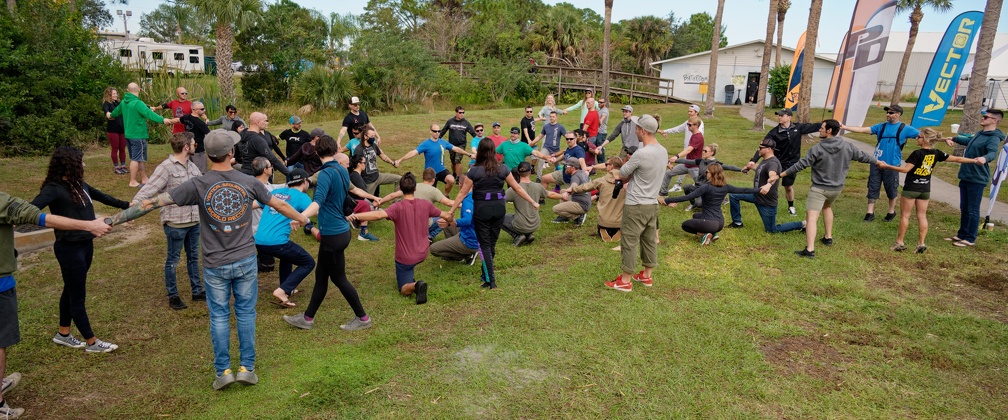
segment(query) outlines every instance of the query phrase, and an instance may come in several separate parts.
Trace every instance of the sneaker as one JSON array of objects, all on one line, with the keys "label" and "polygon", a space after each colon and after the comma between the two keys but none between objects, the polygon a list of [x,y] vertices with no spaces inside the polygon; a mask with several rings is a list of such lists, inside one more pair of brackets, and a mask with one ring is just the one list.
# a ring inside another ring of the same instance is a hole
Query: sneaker
[{"label": "sneaker", "polygon": [[705,246],[710,244],[711,243],[713,239],[713,235],[709,233],[703,235],[701,240],[701,244]]},{"label": "sneaker", "polygon": [[795,216],[797,213],[795,207],[794,208],[793,206],[788,208],[788,214],[792,216]]},{"label": "sneaker", "polygon": [[712,238],[711,241],[712,243],[715,242],[720,239],[719,235],[715,233]]},{"label": "sneaker", "polygon": [[813,258],[815,257],[815,251],[808,251],[807,249],[803,248],[803,249],[796,251],[795,250],[795,254],[802,257]]},{"label": "sneaker", "polygon": [[362,321],[359,317],[355,317],[350,321],[346,324],[340,325],[340,328],[347,331],[353,331],[365,329],[370,328],[372,324],[371,320],[366,321]]},{"label": "sneaker", "polygon": [[474,253],[467,257],[464,261],[466,264],[471,266],[475,263],[478,258],[478,253]]},{"label": "sneaker", "polygon": [[423,304],[427,302],[427,295],[428,287],[427,283],[422,281],[417,281],[415,288],[416,300],[416,304],[419,305]]},{"label": "sneaker", "polygon": [[205,291],[192,295],[191,299],[193,302],[200,301],[206,301],[206,295]]},{"label": "sneaker", "polygon": [[866,214],[863,220],[865,222],[870,222],[874,220],[875,219],[875,215],[872,213],[866,213]]},{"label": "sneaker", "polygon": [[87,347],[86,343],[82,342],[71,335],[63,336],[58,333],[51,339],[54,343],[58,344],[72,348],[79,349]]},{"label": "sneaker", "polygon": [[19,372],[12,372],[4,377],[2,381],[2,389],[0,389],[0,395],[6,394],[16,388],[20,381],[22,376]]},{"label": "sneaker", "polygon": [[302,329],[308,330],[312,329],[314,325],[313,321],[306,320],[303,313],[299,314],[293,315],[284,315],[283,318],[287,323],[294,327]]},{"label": "sneaker", "polygon": [[649,287],[653,287],[653,279],[650,277],[644,277],[642,269],[640,272],[632,276],[632,280],[640,283],[644,286]]},{"label": "sneaker", "polygon": [[245,366],[240,366],[239,371],[236,376],[236,381],[245,385],[256,385],[258,382],[258,378],[257,374],[253,371],[248,370]]},{"label": "sneaker", "polygon": [[527,237],[528,236],[521,234],[517,234],[514,238],[512,245],[516,247],[518,247],[526,243]]},{"label": "sneaker", "polygon": [[686,212],[688,212],[692,211],[695,207],[693,204],[689,204],[685,209]]},{"label": "sneaker", "polygon": [[820,241],[821,243],[826,246],[832,246],[834,242],[833,239],[834,238],[828,238],[824,237],[820,239]]},{"label": "sneaker", "polygon": [[604,283],[606,287],[619,291],[626,292],[632,292],[632,282],[621,283],[621,275],[619,275],[612,281],[606,282]]},{"label": "sneaker", "polygon": [[552,223],[567,223],[571,221],[569,218],[563,216],[559,216],[553,220]]},{"label": "sneaker", "polygon": [[927,250],[927,246],[925,245],[919,245],[916,249],[915,253],[916,252],[918,254],[922,254]]},{"label": "sneaker", "polygon": [[360,233],[356,238],[360,241],[377,241],[381,240],[377,237],[368,232],[369,233]]},{"label": "sneaker", "polygon": [[683,191],[682,185],[676,184],[669,190],[672,192],[678,192]]},{"label": "sneaker", "polygon": [[96,339],[94,343],[85,347],[85,351],[91,353],[109,353],[119,348],[119,346],[115,344]]},{"label": "sneaker", "polygon": [[896,215],[895,211],[894,213],[887,213],[883,220],[886,222],[892,221],[896,216]]},{"label": "sneaker", "polygon": [[535,239],[534,234],[531,233],[526,235],[526,244],[531,244]]},{"label": "sneaker", "polygon": [[5,402],[0,407],[0,417],[3,417],[5,419],[15,419],[21,416],[25,411],[23,408],[15,408],[11,407]]},{"label": "sneaker", "polygon": [[954,241],[953,245],[959,247],[970,247],[975,246],[975,242],[971,242],[964,240],[960,240],[955,242]]},{"label": "sneaker", "polygon": [[227,387],[235,382],[235,378],[232,373],[231,369],[225,369],[221,374],[216,377],[212,385],[214,390],[221,390]]},{"label": "sneaker", "polygon": [[184,304],[180,297],[176,295],[176,296],[169,297],[169,305],[171,309],[176,310],[182,310],[187,308],[188,306]]},{"label": "sneaker", "polygon": [[540,205],[544,205],[545,203],[545,199],[544,197],[540,197],[539,202]]},{"label": "sneaker", "polygon": [[581,227],[584,223],[586,219],[587,215],[588,214],[582,214],[575,219],[574,223],[576,227]]},{"label": "sneaker", "polygon": [[734,222],[732,223],[731,223],[726,227],[731,228],[743,228],[744,226],[745,225],[741,222]]}]

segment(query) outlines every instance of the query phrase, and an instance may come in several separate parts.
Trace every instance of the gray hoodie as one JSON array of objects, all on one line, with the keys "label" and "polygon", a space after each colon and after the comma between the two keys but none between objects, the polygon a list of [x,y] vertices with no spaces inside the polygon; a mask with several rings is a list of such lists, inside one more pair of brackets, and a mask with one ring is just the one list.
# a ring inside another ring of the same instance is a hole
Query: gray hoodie
[{"label": "gray hoodie", "polygon": [[857,161],[872,164],[876,163],[875,157],[859,150],[854,144],[841,137],[823,138],[820,143],[810,148],[805,157],[784,171],[788,175],[793,175],[810,166],[812,173],[811,178],[812,186],[828,190],[843,189],[851,161]]}]

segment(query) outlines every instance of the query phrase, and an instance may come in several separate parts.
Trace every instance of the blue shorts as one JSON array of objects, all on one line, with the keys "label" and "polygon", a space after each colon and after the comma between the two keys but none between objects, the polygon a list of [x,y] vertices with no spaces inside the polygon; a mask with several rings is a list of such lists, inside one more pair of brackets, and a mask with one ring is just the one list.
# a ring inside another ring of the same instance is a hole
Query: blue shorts
[{"label": "blue shorts", "polygon": [[408,284],[415,282],[414,275],[414,270],[417,264],[408,265],[395,262],[396,272],[396,277],[398,286],[398,290],[402,290],[402,287]]},{"label": "blue shorts", "polygon": [[148,158],[148,146],[147,139],[127,139],[127,143],[130,159],[131,161],[140,162],[146,162]]}]

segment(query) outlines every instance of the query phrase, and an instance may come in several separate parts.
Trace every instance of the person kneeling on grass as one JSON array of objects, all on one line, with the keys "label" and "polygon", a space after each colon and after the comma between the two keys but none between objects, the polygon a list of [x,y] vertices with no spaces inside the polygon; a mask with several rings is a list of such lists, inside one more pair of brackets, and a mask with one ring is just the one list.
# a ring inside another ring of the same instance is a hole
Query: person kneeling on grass
[{"label": "person kneeling on grass", "polygon": [[933,148],[933,142],[940,139],[941,134],[930,128],[922,128],[916,142],[921,148],[914,151],[899,167],[890,165],[881,160],[877,160],[877,166],[883,170],[892,170],[907,174],[900,199],[900,218],[898,232],[895,243],[890,249],[894,251],[901,252],[907,249],[904,243],[904,237],[909,225],[911,209],[916,208],[919,231],[919,239],[916,249],[916,253],[924,253],[927,248],[925,241],[928,231],[927,211],[930,193],[932,172],[936,163],[944,161],[973,164],[980,164],[976,158],[967,158],[949,155],[942,151]]},{"label": "person kneeling on grass", "polygon": [[[279,287],[273,291],[273,295],[279,300],[271,302],[281,307],[292,307],[297,306],[288,299],[295,289],[315,268],[316,263],[312,256],[299,245],[290,240],[291,226],[291,219],[272,208],[264,210],[254,237],[258,254],[279,259]],[[311,198],[305,193],[309,187],[308,174],[304,169],[294,168],[287,180],[287,187],[271,191],[273,197],[279,198],[292,206],[296,211],[305,212],[312,202]],[[301,213],[310,218],[316,211],[309,213]],[[292,269],[295,264],[298,269]]]},{"label": "person kneeling on grass", "polygon": [[471,191],[464,199],[461,208],[461,217],[451,222],[438,218],[436,222],[440,229],[445,229],[447,234],[450,225],[455,224],[457,233],[446,239],[434,242],[430,246],[430,254],[446,260],[461,261],[473,266],[477,258],[479,250],[479,244],[476,238],[472,217],[474,204]]},{"label": "person kneeling on grass", "polygon": [[660,203],[675,207],[677,203],[702,197],[702,212],[683,222],[682,229],[689,233],[695,234],[701,238],[702,245],[707,245],[719,238],[717,234],[724,228],[724,220],[721,203],[728,193],[743,194],[754,194],[761,191],[755,188],[742,188],[726,184],[722,167],[718,162],[706,166],[706,175],[707,183],[703,184],[689,194],[682,196],[664,198]]},{"label": "person kneeling on grass", "polygon": [[444,219],[451,219],[451,213],[441,211],[428,201],[415,199],[416,177],[409,172],[402,176],[399,186],[404,195],[403,200],[393,203],[388,209],[348,215],[347,221],[372,221],[386,218],[394,222],[395,242],[395,255],[396,277],[400,293],[405,297],[415,293],[417,304],[427,303],[427,283],[414,280],[414,267],[426,259],[430,243],[427,238],[429,217],[440,217]]},{"label": "person kneeling on grass", "polygon": [[605,165],[607,171],[605,175],[590,182],[572,187],[572,192],[577,193],[589,192],[594,190],[598,190],[598,211],[597,232],[604,242],[618,242],[621,236],[619,227],[623,217],[623,209],[626,197],[626,193],[619,175],[619,171],[623,164],[623,159],[615,156],[608,159]]}]

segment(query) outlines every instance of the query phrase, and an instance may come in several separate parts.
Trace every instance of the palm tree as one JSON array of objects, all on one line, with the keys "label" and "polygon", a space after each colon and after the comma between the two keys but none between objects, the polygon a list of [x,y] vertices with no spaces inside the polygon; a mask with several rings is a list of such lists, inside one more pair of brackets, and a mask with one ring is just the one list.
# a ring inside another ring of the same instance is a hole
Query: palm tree
[{"label": "palm tree", "polygon": [[911,10],[909,20],[911,25],[907,44],[898,73],[891,99],[891,104],[898,104],[902,96],[904,77],[919,29],[919,25],[923,17],[922,7],[926,6],[938,12],[944,13],[952,9],[951,0],[897,0],[897,13]]},{"label": "palm tree", "polygon": [[785,16],[791,4],[789,0],[778,0],[777,29],[777,40],[775,60],[775,67],[779,67],[781,64],[781,58],[782,50],[781,50],[783,31],[783,25],[785,18]]},{"label": "palm tree", "polygon": [[231,66],[234,49],[235,31],[254,24],[262,12],[262,5],[261,0],[184,0],[198,11],[202,15],[210,19],[215,30],[217,75],[223,100],[232,102],[236,99],[234,86],[233,71]]},{"label": "palm tree", "polygon": [[816,42],[818,34],[818,29],[822,7],[822,0],[812,0],[811,3],[804,50],[805,58],[801,71],[801,83],[799,92],[798,121],[803,122],[809,122],[809,109],[811,98],[812,83]]},{"label": "palm tree", "polygon": [[[9,11],[11,15],[14,15],[16,7],[16,0],[7,0],[7,4]],[[611,1],[607,2],[611,4]]]},{"label": "palm tree", "polygon": [[778,7],[778,0],[771,0],[767,20],[765,43],[762,59],[761,70],[761,75],[758,89],[757,100],[757,111],[754,121],[753,130],[763,130],[764,116],[770,60],[770,56],[772,49],[772,45]]},{"label": "palm tree", "polygon": [[358,17],[350,13],[342,15],[332,11],[328,17],[321,16],[327,23],[325,30],[327,35],[326,37],[327,61],[330,67],[346,66],[344,62],[348,51],[344,46],[352,44],[352,40],[359,34]]},{"label": "palm tree", "polygon": [[636,58],[637,65],[645,75],[652,75],[655,71],[649,64],[658,60],[668,52],[673,42],[671,35],[671,26],[668,20],[654,16],[643,16],[623,21],[622,26],[622,37],[631,56]]},{"label": "palm tree", "polygon": [[603,47],[602,80],[603,91],[601,98],[608,98],[609,96],[610,65],[611,35],[611,19],[613,3],[613,0],[605,0],[604,35]]},{"label": "palm tree", "polygon": [[718,62],[718,58],[721,36],[721,23],[725,0],[718,0],[718,5],[713,26],[712,41],[709,70],[708,75],[708,94],[706,99],[704,117],[713,117],[715,96],[716,79]]},{"label": "palm tree", "polygon": [[[978,39],[973,68],[970,77],[963,114],[963,118],[959,132],[970,133],[976,132],[979,128],[979,117],[982,105],[988,71],[994,42],[1002,6],[1002,0],[988,0],[985,10]],[[962,156],[965,147],[957,144],[955,148],[955,155]]]}]

